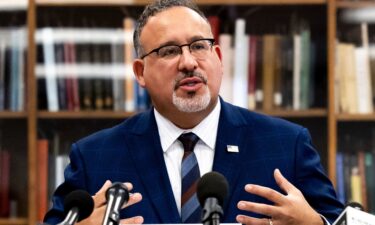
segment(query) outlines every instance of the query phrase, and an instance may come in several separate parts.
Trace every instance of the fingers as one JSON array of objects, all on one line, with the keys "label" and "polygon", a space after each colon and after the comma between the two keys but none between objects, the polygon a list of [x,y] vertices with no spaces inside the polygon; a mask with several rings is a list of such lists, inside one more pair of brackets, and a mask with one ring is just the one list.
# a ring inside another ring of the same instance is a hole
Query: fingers
[{"label": "fingers", "polygon": [[251,184],[247,184],[245,187],[245,190],[250,193],[260,196],[269,200],[273,202],[278,205],[282,204],[284,201],[284,195],[270,188],[258,185]]},{"label": "fingers", "polygon": [[133,217],[125,219],[120,220],[120,224],[141,224],[145,221],[144,220],[142,216],[136,216],[134,217]]},{"label": "fingers", "polygon": [[259,203],[244,201],[240,201],[237,206],[240,210],[250,211],[253,212],[271,217],[278,214],[278,208],[272,205],[270,205]]},{"label": "fingers", "polygon": [[105,204],[106,202],[106,198],[105,194],[107,190],[112,184],[112,182],[108,180],[107,180],[98,192],[93,196],[94,202],[94,208],[97,208]]},{"label": "fingers", "polygon": [[142,199],[142,195],[139,193],[131,193],[129,196],[129,201],[121,207],[124,208],[130,206],[141,201]]},{"label": "fingers", "polygon": [[237,222],[241,224],[245,224],[258,225],[263,225],[267,224],[268,225],[269,223],[268,219],[262,218],[264,219],[255,218],[247,216],[242,215],[238,215],[236,218]]},{"label": "fingers", "polygon": [[279,187],[287,193],[289,193],[288,194],[297,190],[298,190],[295,186],[288,181],[281,173],[279,169],[275,169],[274,172],[274,176],[275,180]]}]

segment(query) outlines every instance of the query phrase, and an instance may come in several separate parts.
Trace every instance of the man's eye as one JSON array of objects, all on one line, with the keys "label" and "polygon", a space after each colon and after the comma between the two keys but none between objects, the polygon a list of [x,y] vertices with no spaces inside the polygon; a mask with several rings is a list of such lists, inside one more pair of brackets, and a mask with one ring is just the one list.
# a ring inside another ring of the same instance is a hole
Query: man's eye
[{"label": "man's eye", "polygon": [[167,46],[159,50],[159,56],[164,57],[170,56],[174,56],[180,54],[180,48],[176,46]]},{"label": "man's eye", "polygon": [[203,43],[193,43],[195,44],[191,45],[191,50],[194,50],[192,51],[197,50],[203,50],[207,48],[205,44]]}]

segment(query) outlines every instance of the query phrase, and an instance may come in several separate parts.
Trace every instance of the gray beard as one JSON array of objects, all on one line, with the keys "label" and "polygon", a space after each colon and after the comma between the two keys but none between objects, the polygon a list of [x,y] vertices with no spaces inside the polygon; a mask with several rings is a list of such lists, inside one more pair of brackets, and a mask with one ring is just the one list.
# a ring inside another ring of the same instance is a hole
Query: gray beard
[{"label": "gray beard", "polygon": [[179,110],[183,112],[189,113],[198,112],[203,110],[207,108],[210,102],[211,98],[209,89],[207,87],[207,91],[201,96],[194,94],[186,98],[178,97],[174,91],[172,97],[173,103],[177,108]]}]

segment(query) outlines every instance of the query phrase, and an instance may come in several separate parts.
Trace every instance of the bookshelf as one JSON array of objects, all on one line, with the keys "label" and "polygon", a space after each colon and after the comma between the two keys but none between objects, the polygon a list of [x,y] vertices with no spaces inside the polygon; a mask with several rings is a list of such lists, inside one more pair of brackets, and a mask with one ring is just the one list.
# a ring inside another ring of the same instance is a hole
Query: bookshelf
[{"label": "bookshelf", "polygon": [[[339,50],[342,50],[344,45],[348,46],[354,49],[355,69],[355,73],[351,72],[349,74],[355,74],[354,82],[358,84],[368,77],[373,81],[374,75],[372,50],[374,42],[374,23],[362,16],[361,22],[357,18],[359,10],[368,10],[375,7],[375,2],[371,1],[351,1],[343,0],[341,1],[332,1],[331,6],[331,31],[329,39],[329,44],[331,53],[329,67],[330,82],[329,87],[331,107],[330,111],[331,123],[329,129],[331,145],[329,149],[330,153],[329,159],[333,165],[330,171],[330,177],[336,181],[336,187],[338,191],[338,195],[347,199],[353,199],[360,202],[364,205],[365,209],[372,213],[375,212],[373,185],[374,176],[369,169],[373,167],[374,145],[374,125],[375,114],[373,109],[361,112],[359,100],[357,102],[357,108],[353,107],[353,104],[349,104],[351,109],[345,108],[345,104],[351,101],[346,98],[341,98],[342,94],[335,92],[348,84],[344,80],[348,73],[341,77],[334,77],[340,73],[340,63],[335,67],[335,59],[342,57]],[[373,97],[371,91],[365,98],[358,90],[374,89],[374,84],[367,84],[348,89],[352,96],[362,96],[362,99],[369,100],[370,104],[365,106],[373,107]],[[356,176],[356,171],[361,178],[359,182],[353,182],[353,180],[348,180]],[[365,52],[365,57],[360,59],[360,51]],[[341,169],[339,165],[343,159],[345,165]],[[356,185],[363,189],[359,191],[354,188]],[[347,186],[354,183],[357,184],[348,189]],[[359,192],[361,200],[354,196]],[[366,77],[361,79],[358,74]],[[366,61],[369,64],[361,64]],[[337,51],[336,56],[333,51]],[[359,66],[362,71],[358,71]],[[366,163],[368,159],[370,163]]]},{"label": "bookshelf", "polygon": [[[16,112],[6,110],[0,112],[0,127],[2,132],[9,127],[21,139],[16,146],[16,154],[20,156],[25,169],[17,169],[15,175],[19,176],[23,187],[23,193],[17,189],[17,200],[24,203],[18,211],[17,218],[0,218],[0,225],[10,224],[12,225],[35,224],[37,220],[37,201],[38,179],[37,168],[38,164],[37,153],[37,144],[41,129],[46,131],[46,135],[51,137],[56,130],[69,133],[73,129],[77,134],[58,137],[68,142],[117,123],[123,119],[136,114],[134,111],[128,112],[123,111],[103,110],[60,111],[54,112],[39,108],[38,89],[38,80],[36,76],[36,69],[40,52],[36,35],[38,28],[49,25],[42,21],[46,11],[56,12],[60,16],[66,12],[75,13],[86,10],[93,11],[100,9],[107,12],[117,12],[111,15],[118,18],[118,9],[124,10],[121,12],[130,13],[125,9],[132,9],[131,15],[136,15],[149,0],[17,0],[0,1],[0,9],[3,7],[4,2],[9,2],[5,6],[13,10],[15,8],[23,10],[26,15],[24,21],[27,28],[27,51],[26,84],[27,92],[24,111]],[[205,12],[219,12],[227,7],[238,6],[236,9],[242,14],[258,12],[248,23],[255,27],[264,22],[266,30],[274,29],[266,22],[273,19],[261,14],[271,14],[287,25],[290,12],[302,10],[308,17],[308,21],[312,27],[312,33],[321,35],[320,49],[326,54],[322,60],[317,81],[318,96],[321,101],[313,107],[301,110],[284,109],[280,108],[269,110],[256,109],[255,111],[278,117],[284,118],[303,125],[310,129],[314,141],[331,180],[336,184],[336,156],[337,150],[340,146],[341,137],[352,128],[371,132],[371,125],[375,125],[375,113],[365,114],[354,114],[342,113],[337,110],[336,102],[338,97],[335,88],[336,38],[340,28],[337,16],[342,9],[354,9],[375,6],[375,2],[367,1],[310,0],[197,0]],[[62,26],[56,25],[52,17],[51,27],[65,28],[67,23]],[[0,19],[3,13],[9,14],[9,12],[0,11]],[[87,127],[86,131],[81,127]]]}]

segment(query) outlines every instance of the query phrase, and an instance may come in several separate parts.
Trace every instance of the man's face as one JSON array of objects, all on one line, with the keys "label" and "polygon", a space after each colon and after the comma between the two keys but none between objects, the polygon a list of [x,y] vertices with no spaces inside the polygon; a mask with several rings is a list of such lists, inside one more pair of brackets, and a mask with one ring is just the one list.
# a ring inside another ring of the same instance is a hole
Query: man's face
[{"label": "man's face", "polygon": [[[136,60],[133,67],[140,85],[148,90],[154,105],[160,113],[177,110],[181,112],[199,112],[208,108],[213,107],[217,100],[222,77],[221,53],[218,46],[214,46],[208,50],[206,57],[202,58],[198,58],[191,54],[188,45],[182,48],[182,54],[176,56],[171,58],[164,58],[155,53],[150,54],[142,60]],[[191,9],[184,7],[173,7],[150,17],[141,34],[140,41],[145,53],[165,45],[179,45],[188,44],[198,39],[207,38],[212,38],[212,34],[209,25],[201,16]]]}]

